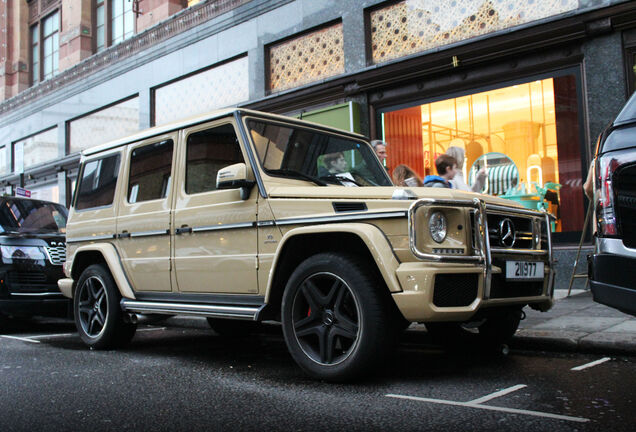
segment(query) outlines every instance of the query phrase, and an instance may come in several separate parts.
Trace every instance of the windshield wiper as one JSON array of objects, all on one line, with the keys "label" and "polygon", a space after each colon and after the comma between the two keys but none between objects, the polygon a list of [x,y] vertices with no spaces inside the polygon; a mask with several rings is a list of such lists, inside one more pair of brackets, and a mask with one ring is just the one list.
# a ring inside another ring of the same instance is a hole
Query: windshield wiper
[{"label": "windshield wiper", "polygon": [[317,178],[299,171],[286,169],[279,169],[275,170],[268,170],[268,173],[273,174],[277,174],[289,176],[306,180],[310,181],[320,186],[327,186],[327,183]]},{"label": "windshield wiper", "polygon": [[319,177],[328,181],[338,181],[342,186],[343,182],[349,182],[361,187],[362,186],[360,183],[349,177],[341,176],[339,176],[335,174],[330,174],[328,175],[323,176]]}]

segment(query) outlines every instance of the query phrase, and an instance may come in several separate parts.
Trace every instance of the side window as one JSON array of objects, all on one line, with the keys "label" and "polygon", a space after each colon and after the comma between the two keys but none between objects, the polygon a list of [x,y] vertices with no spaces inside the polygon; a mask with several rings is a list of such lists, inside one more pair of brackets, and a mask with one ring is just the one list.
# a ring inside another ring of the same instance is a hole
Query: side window
[{"label": "side window", "polygon": [[187,139],[186,159],[186,194],[193,194],[215,190],[217,173],[220,169],[233,164],[244,162],[239,143],[233,125],[227,124],[221,126],[191,134]]},{"label": "side window", "polygon": [[120,159],[120,155],[116,154],[99,159],[86,162],[83,166],[75,204],[75,208],[79,210],[112,205],[119,171]]},{"label": "side window", "polygon": [[173,148],[173,140],[165,140],[160,142],[136,148],[132,152],[129,176],[128,199],[128,203],[133,203],[151,200],[166,198],[168,194],[171,180],[171,175]]}]

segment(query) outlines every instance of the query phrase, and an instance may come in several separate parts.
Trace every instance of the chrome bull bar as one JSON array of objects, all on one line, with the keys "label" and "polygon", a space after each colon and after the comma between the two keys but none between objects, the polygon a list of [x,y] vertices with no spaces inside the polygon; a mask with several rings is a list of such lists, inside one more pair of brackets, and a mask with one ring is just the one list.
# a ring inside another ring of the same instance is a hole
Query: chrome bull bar
[{"label": "chrome bull bar", "polygon": [[[492,274],[492,263],[491,248],[488,228],[487,211],[498,213],[537,217],[545,219],[548,251],[549,272],[548,291],[552,296],[554,280],[554,271],[550,224],[550,219],[554,217],[550,213],[499,205],[486,204],[482,199],[476,198],[469,200],[456,200],[423,198],[414,202],[410,207],[407,214],[408,218],[409,242],[410,250],[417,259],[424,261],[460,263],[468,263],[483,266],[484,288],[484,299],[488,299],[490,295]],[[448,256],[423,252],[417,248],[416,212],[421,207],[462,207],[474,209],[474,214],[472,222],[474,227],[474,240],[476,244],[476,254],[464,256]],[[506,250],[497,250],[497,253],[506,253]]]}]

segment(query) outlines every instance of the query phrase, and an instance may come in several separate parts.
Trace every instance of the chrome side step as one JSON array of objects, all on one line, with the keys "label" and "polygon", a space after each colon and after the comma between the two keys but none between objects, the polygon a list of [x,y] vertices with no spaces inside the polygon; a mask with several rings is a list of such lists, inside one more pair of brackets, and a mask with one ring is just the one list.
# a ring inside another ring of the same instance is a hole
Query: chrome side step
[{"label": "chrome side step", "polygon": [[180,315],[226,318],[257,321],[261,312],[265,307],[265,305],[255,306],[242,306],[222,305],[157,302],[150,302],[127,299],[122,299],[120,304],[123,311],[131,313],[148,314],[157,314]]}]

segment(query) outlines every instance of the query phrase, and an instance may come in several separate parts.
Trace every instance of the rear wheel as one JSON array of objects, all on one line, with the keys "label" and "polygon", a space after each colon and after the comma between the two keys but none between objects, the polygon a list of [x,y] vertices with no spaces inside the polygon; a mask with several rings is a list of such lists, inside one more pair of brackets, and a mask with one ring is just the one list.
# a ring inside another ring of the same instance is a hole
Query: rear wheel
[{"label": "rear wheel", "polygon": [[97,264],[88,267],[83,271],[78,281],[74,297],[74,314],[76,326],[81,339],[88,346],[95,349],[108,349],[124,345],[132,339],[136,330],[136,324],[124,322],[123,313],[120,307],[121,296],[109,271],[103,265]]},{"label": "rear wheel", "polygon": [[285,289],[282,302],[282,323],[285,340],[292,356],[302,369],[315,378],[336,381],[347,380],[365,373],[381,363],[395,338],[388,301],[391,301],[384,285],[366,263],[351,255],[336,253],[321,253],[306,259],[292,274]]}]

